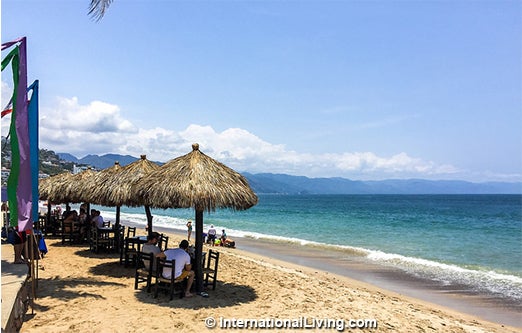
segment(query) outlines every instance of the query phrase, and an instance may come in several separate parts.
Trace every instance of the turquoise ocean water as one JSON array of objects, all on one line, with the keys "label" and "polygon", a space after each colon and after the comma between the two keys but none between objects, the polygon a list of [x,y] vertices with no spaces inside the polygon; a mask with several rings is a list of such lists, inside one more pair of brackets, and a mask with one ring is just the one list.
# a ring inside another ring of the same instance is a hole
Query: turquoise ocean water
[{"label": "turquoise ocean water", "polygon": [[[235,237],[263,238],[285,243],[292,242],[306,246],[324,247],[339,251],[340,256],[356,256],[377,264],[394,267],[414,276],[438,281],[447,285],[466,285],[479,292],[522,301],[522,196],[518,195],[259,195],[259,204],[246,211],[219,210],[204,214],[205,232],[212,223],[219,230],[226,229],[228,236]],[[152,210],[155,226],[184,230],[187,219],[194,219],[194,211],[189,209]],[[143,208],[121,207],[121,220],[146,225],[146,219]],[[102,207],[104,219],[114,219],[116,211],[112,208]]]}]

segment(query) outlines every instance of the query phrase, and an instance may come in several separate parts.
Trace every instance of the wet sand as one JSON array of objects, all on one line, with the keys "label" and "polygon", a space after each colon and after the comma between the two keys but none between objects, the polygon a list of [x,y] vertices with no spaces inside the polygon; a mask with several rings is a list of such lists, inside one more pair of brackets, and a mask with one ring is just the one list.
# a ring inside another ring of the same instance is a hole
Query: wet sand
[{"label": "wet sand", "polygon": [[[373,263],[361,257],[351,256],[340,251],[331,250],[292,243],[283,243],[269,240],[234,237],[238,249],[286,262],[332,273],[366,283],[410,297],[453,309],[457,311],[482,318],[486,320],[506,325],[522,328],[522,304],[513,300],[492,295],[481,294],[471,290],[469,286],[448,286],[436,281],[416,277],[398,269],[387,267]],[[182,237],[187,235],[183,232],[178,230],[163,228],[157,228],[166,232],[175,233]]]}]

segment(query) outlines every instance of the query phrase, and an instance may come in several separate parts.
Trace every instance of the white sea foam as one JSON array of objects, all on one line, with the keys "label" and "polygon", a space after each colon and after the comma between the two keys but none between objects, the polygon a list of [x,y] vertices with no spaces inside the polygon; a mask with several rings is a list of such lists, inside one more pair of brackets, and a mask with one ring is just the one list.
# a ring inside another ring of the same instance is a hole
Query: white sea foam
[{"label": "white sea foam", "polygon": [[461,284],[469,286],[473,289],[471,290],[494,293],[498,293],[518,300],[522,300],[522,278],[517,276],[479,269],[473,270],[450,264],[442,263],[425,259],[419,258],[408,257],[397,254],[392,254],[379,251],[369,251],[368,259],[381,264],[395,267],[419,277],[432,279],[443,283],[447,285],[454,284]]},{"label": "white sea foam", "polygon": [[[488,270],[481,270],[479,266],[475,269],[464,268],[456,265],[438,262],[426,259],[411,257],[390,253],[349,246],[328,244],[291,237],[287,237],[234,229],[212,223],[217,230],[226,229],[228,236],[256,239],[321,248],[340,252],[340,258],[346,255],[361,257],[382,265],[397,268],[418,277],[434,280],[446,285],[465,285],[476,291],[503,295],[518,300],[522,300],[522,278],[520,277]],[[186,219],[161,215],[155,215],[153,220],[154,226],[186,231]],[[121,212],[121,220],[145,226],[147,222],[145,214],[141,213],[125,213]],[[102,214],[106,220],[115,220],[115,211],[106,210]],[[208,230],[210,224],[204,224],[204,231]]]}]

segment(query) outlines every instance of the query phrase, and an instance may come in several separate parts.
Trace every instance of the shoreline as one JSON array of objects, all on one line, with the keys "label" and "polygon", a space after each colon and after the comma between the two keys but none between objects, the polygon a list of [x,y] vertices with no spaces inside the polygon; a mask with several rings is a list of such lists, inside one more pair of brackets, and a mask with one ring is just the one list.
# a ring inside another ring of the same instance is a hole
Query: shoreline
[{"label": "shoreline", "polygon": [[[447,332],[522,332],[522,328],[492,322],[445,307],[374,286],[349,277],[305,266],[300,262],[284,261],[272,256],[273,247],[252,240],[236,239],[240,247],[235,249],[215,247],[220,253],[217,289],[207,288],[208,298],[197,296],[182,299],[176,298],[170,301],[167,295],[160,294],[155,299],[142,284],[138,289],[134,288],[134,268],[121,266],[118,253],[92,253],[87,245],[61,244],[61,239],[47,239],[48,254],[40,262],[39,280],[34,315],[27,315],[20,332],[116,332],[143,331],[170,332],[174,330],[185,332],[201,332],[209,329],[207,319],[226,320],[244,319],[260,321],[280,320],[332,320],[343,325],[341,331],[351,331],[348,322],[373,322],[374,326],[367,326],[364,331],[419,332],[434,331]],[[186,232],[178,231],[167,228],[155,228],[155,231],[166,233],[169,237],[169,247],[176,247],[179,242],[186,237]],[[265,252],[259,255],[246,249],[257,244]],[[136,235],[145,235],[144,226],[140,224]],[[216,326],[216,331],[224,331],[228,327]],[[204,244],[204,252],[210,248]],[[327,327],[315,327],[317,331]],[[329,260],[321,255],[320,260]],[[122,222],[128,226],[133,226],[128,222]]]},{"label": "shoreline", "polygon": [[[499,324],[522,328],[522,305],[514,301],[474,292],[463,286],[445,286],[441,283],[416,277],[394,268],[372,263],[362,258],[358,258],[345,256],[340,258],[340,253],[333,250],[319,249],[292,243],[284,243],[262,239],[256,239],[241,237],[234,237],[236,244],[236,250],[245,251],[247,255],[256,255],[269,260],[274,259],[286,264],[302,266],[312,270],[320,270],[349,280],[353,280],[416,300],[432,304],[461,313]],[[159,226],[154,230],[167,233],[173,233],[181,237],[186,237],[186,232],[177,229]],[[139,227],[144,228],[141,224],[129,222],[122,223]],[[176,245],[169,243],[169,248]]]}]

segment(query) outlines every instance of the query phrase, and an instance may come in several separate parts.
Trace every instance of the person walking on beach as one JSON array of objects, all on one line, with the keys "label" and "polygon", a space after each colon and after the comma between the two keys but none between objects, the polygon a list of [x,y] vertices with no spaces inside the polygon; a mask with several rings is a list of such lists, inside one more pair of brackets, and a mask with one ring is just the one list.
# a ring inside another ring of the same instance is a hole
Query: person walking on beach
[{"label": "person walking on beach", "polygon": [[192,222],[193,221],[189,220],[186,225],[188,230],[187,229],[188,234],[187,239],[189,243],[190,241],[190,239],[192,231]]}]

